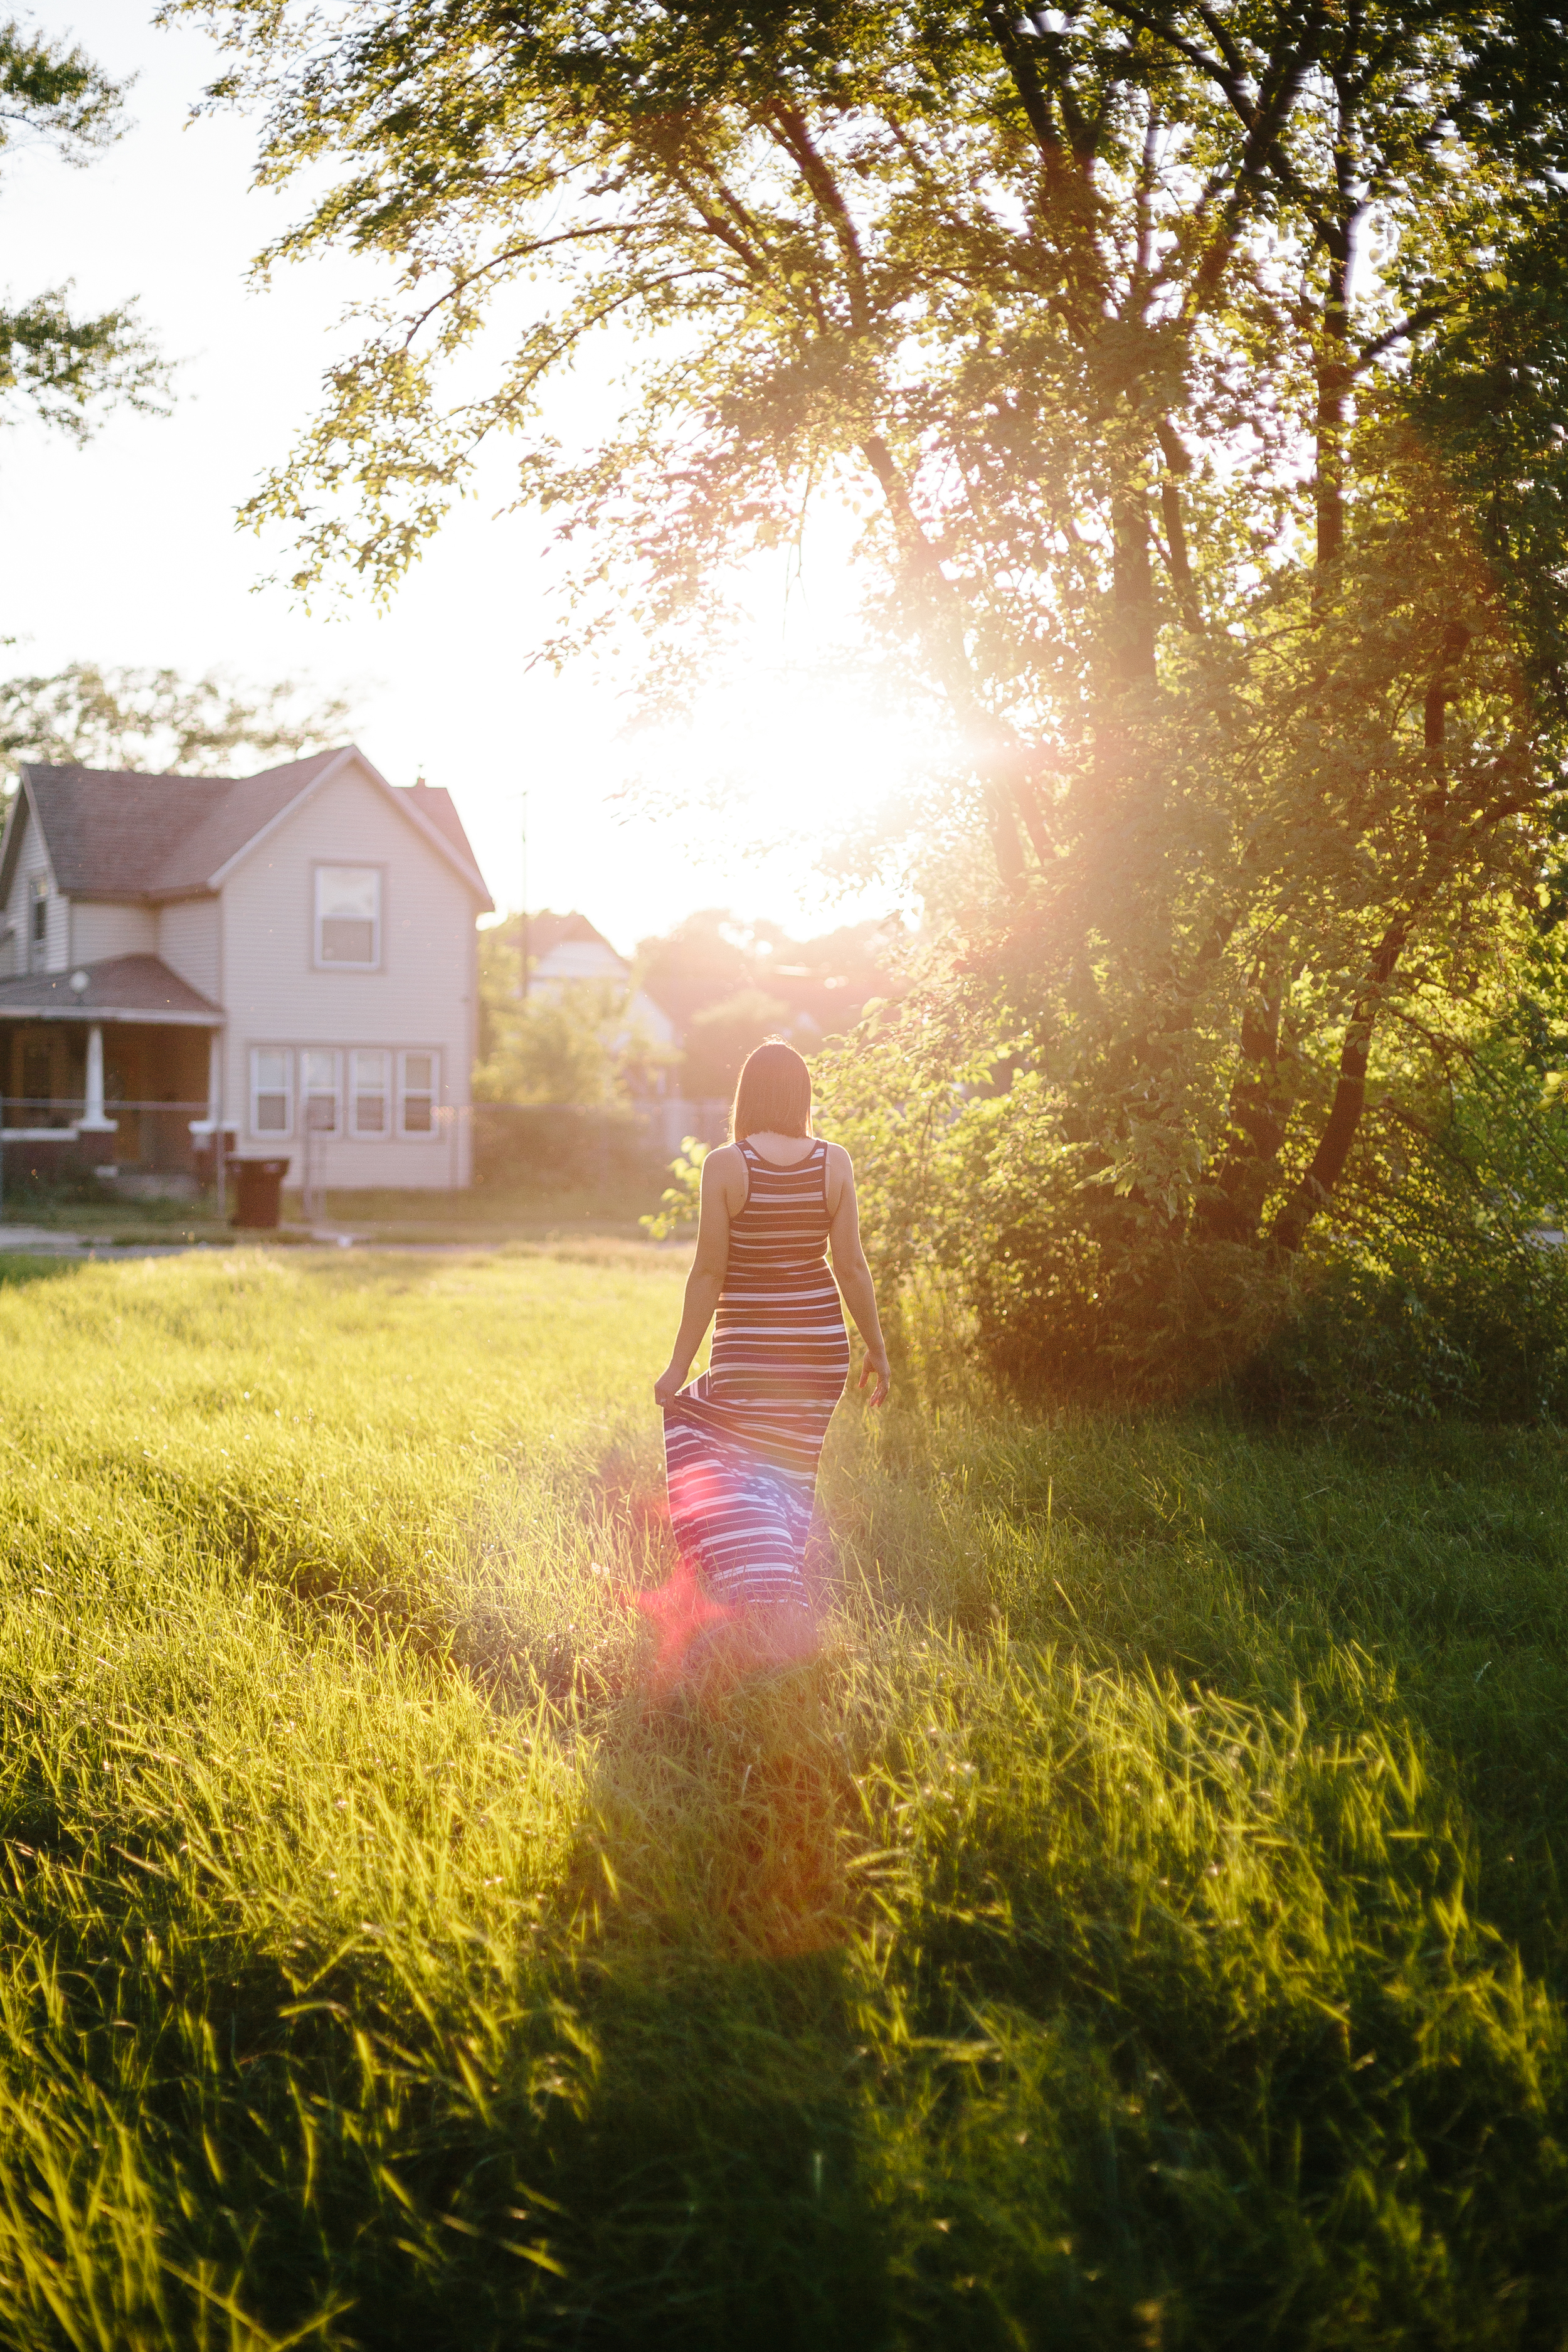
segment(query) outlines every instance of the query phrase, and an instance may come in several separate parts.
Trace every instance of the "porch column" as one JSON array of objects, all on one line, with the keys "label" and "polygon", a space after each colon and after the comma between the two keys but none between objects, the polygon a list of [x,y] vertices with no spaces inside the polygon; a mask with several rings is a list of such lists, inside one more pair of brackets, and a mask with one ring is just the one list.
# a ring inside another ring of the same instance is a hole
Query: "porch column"
[{"label": "porch column", "polygon": [[115,1132],[118,1123],[106,1118],[104,1112],[104,1085],[102,1026],[98,1022],[89,1025],[86,1057],[86,1106],[84,1115],[79,1124],[79,1132]]},{"label": "porch column", "polygon": [[215,1028],[209,1034],[208,1115],[213,1152],[216,1212],[220,1223],[226,1217],[226,1173],[225,1155],[224,1063],[224,1033]]}]

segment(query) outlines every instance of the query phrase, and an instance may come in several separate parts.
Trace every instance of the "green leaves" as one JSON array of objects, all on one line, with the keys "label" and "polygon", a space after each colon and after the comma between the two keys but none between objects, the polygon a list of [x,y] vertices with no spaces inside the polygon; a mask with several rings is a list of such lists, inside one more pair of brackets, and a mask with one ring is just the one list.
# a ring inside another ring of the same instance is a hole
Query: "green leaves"
[{"label": "green leaves", "polygon": [[[159,414],[164,406],[165,373],[139,328],[132,308],[121,307],[88,319],[70,311],[68,285],[46,291],[16,307],[0,306],[0,415],[7,395],[19,395],[48,424],[81,441],[91,432],[94,404],[104,401]],[[123,92],[80,49],[26,37],[15,22],[0,25],[0,153],[22,132],[47,141],[67,162],[81,164],[118,137]]]},{"label": "green leaves", "polygon": [[70,160],[79,163],[120,136],[119,116],[124,94],[80,49],[26,36],[17,22],[0,24],[0,149],[13,142],[18,131],[45,136]]},{"label": "green leaves", "polygon": [[[921,838],[894,845],[966,941],[938,952],[896,1058],[868,1057],[889,1090],[881,1116],[842,1072],[906,1236],[988,1203],[978,1298],[1032,1301],[1042,1251],[1080,1272],[1047,1280],[1053,1308],[1109,1329],[1110,1298],[1172,1330],[1189,1245],[1252,1264],[1296,1248],[1355,1185],[1363,1126],[1391,1087],[1412,1102],[1500,1008],[1501,967],[1542,886],[1563,756],[1561,228],[1553,171],[1568,146],[1561,73],[1530,12],[1425,5],[1366,12],[1098,1],[1066,11],[715,5],[649,12],[606,0],[521,9],[498,0],[353,0],[331,25],[285,0],[182,0],[220,34],[263,121],[263,176],[336,173],[279,254],[348,242],[391,262],[402,289],[329,378],[326,406],[250,510],[291,525],[306,592],[335,572],[390,593],[495,434],[515,438],[520,500],[548,517],[569,581],[553,656],[639,640],[648,701],[687,697],[733,625],[735,567],[805,536],[820,499],[859,506],[863,645],[932,715],[935,811]],[[567,369],[617,371],[614,398],[578,416],[545,391]],[[943,1170],[928,1227],[894,1155],[916,1139]],[[1008,1066],[955,1108],[953,1087],[1003,1040]],[[910,1057],[939,1109],[926,1127],[909,1097]]]},{"label": "green leaves", "polygon": [[168,668],[102,670],[93,664],[75,664],[52,676],[20,677],[0,683],[0,761],[11,766],[24,761],[210,774],[231,772],[237,760],[260,762],[300,755],[340,740],[351,725],[351,707],[341,696],[301,708],[300,685],[288,679],[262,688],[242,687],[215,671],[193,681]]}]

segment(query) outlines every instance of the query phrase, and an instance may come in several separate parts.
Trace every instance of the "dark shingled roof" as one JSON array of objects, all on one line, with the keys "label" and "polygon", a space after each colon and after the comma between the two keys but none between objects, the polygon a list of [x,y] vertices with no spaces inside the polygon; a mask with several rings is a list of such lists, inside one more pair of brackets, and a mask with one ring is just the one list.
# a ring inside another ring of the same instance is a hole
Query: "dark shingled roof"
[{"label": "dark shingled roof", "polygon": [[429,786],[422,780],[411,787],[394,787],[402,802],[432,824],[469,865],[477,867],[477,863],[459,815],[448,792],[445,788]]},{"label": "dark shingled roof", "polygon": [[[144,1020],[217,1024],[224,1019],[220,1009],[192,988],[153,954],[137,953],[106,959],[58,973],[27,975],[0,982],[0,1018],[80,1018]],[[74,971],[85,972],[89,985],[77,992],[69,984]]]},{"label": "dark shingled roof", "polygon": [[297,797],[337,753],[326,752],[238,782],[29,764],[25,772],[47,845],[58,887],[68,897],[117,900],[158,898],[205,889],[212,874]]},{"label": "dark shingled roof", "polygon": [[[28,764],[23,771],[42,828],[58,888],[65,897],[118,902],[163,899],[203,893],[219,871],[352,747],[339,747],[237,781]],[[484,887],[457,810],[443,789],[419,785],[395,790],[398,803],[426,821],[468,866],[479,891]]]}]

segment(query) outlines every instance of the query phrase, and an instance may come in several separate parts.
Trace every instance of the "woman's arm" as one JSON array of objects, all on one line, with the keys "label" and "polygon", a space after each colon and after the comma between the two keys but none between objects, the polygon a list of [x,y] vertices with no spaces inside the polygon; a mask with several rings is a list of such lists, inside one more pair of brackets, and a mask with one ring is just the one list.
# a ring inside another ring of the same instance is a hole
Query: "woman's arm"
[{"label": "woman's arm", "polygon": [[870,1404],[880,1407],[890,1391],[890,1368],[878,1313],[874,1286],[860,1239],[852,1164],[841,1147],[829,1147],[840,1164],[834,1171],[839,1179],[836,1206],[830,1202],[829,1244],[832,1265],[842,1297],[864,1340],[867,1353],[858,1385],[864,1390],[868,1379],[875,1381]]},{"label": "woman's arm", "polygon": [[[742,1157],[733,1147],[725,1147],[706,1155],[700,1171],[700,1213],[696,1254],[686,1285],[683,1313],[668,1364],[654,1384],[655,1400],[663,1408],[684,1383],[716,1307],[727,1269],[731,1211],[730,1198],[737,1174],[731,1164]],[[744,1183],[743,1164],[738,1173]]]}]

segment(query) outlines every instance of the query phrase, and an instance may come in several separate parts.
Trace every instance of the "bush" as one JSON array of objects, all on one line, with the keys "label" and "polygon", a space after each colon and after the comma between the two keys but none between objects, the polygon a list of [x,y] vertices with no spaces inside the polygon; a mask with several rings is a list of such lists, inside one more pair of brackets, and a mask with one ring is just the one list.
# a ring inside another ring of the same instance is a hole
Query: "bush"
[{"label": "bush", "polygon": [[1424,1418],[1454,1412],[1531,1421],[1568,1410],[1568,1259],[1543,1240],[1568,1193],[1568,1114],[1552,1066],[1556,1034],[1537,1003],[1524,996],[1513,1028],[1476,1044],[1456,1043],[1444,1081],[1388,1083],[1369,1108],[1347,1175],[1300,1255],[1271,1248],[1265,1218],[1250,1242],[1215,1238],[1190,1203],[1197,1146],[1173,1132],[1163,1157],[1140,1134],[1131,1177],[1068,1088],[1020,1062],[1005,1037],[964,1059],[962,1014],[944,1022],[938,1004],[918,1027],[903,1014],[822,1059],[817,1071],[826,1129],[855,1154],[868,1253],[881,1286],[895,1291],[921,1271],[934,1272],[961,1309],[986,1370],[1022,1391],[1096,1403],[1165,1402],[1227,1385],[1256,1406],[1284,1412]]},{"label": "bush", "polygon": [[1568,1263],[1561,1247],[1541,1246],[1500,1263],[1484,1261],[1439,1271],[1415,1261],[1390,1273],[1348,1264],[1328,1268],[1294,1313],[1240,1370],[1234,1386],[1241,1402],[1272,1416],[1384,1422],[1458,1416],[1496,1423],[1568,1419]]},{"label": "bush", "polygon": [[535,1188],[553,1190],[630,1181],[653,1182],[662,1165],[637,1113],[626,1108],[590,1108],[580,1106],[480,1103],[473,1107],[474,1181],[477,1187],[493,1189]]}]

